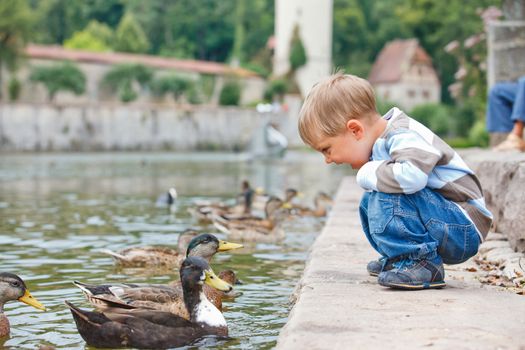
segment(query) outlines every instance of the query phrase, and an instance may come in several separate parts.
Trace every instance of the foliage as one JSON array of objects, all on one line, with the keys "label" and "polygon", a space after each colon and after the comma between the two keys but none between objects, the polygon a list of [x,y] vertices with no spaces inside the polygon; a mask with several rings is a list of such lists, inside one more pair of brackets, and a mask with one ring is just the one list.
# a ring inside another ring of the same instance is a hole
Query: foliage
[{"label": "foliage", "polygon": [[89,33],[94,37],[103,42],[106,46],[111,47],[114,40],[115,34],[111,27],[106,24],[99,22],[95,20],[91,20],[86,27],[85,31]]},{"label": "foliage", "polygon": [[455,132],[454,121],[452,118],[448,107],[442,104],[430,103],[428,104],[418,105],[410,112],[410,116],[417,120],[426,126],[439,136],[448,136]]},{"label": "foliage", "polygon": [[71,49],[77,49],[95,52],[99,52],[110,51],[110,47],[106,46],[103,41],[100,40],[87,31],[82,31],[80,32],[75,32],[72,37],[64,42],[64,47]]},{"label": "foliage", "polygon": [[222,88],[220,93],[219,100],[219,105],[239,105],[240,98],[241,92],[241,86],[236,80],[232,80],[225,83]]},{"label": "foliage", "polygon": [[115,38],[115,43],[114,47],[116,51],[136,53],[146,53],[149,47],[149,42],[142,28],[131,13],[126,13],[120,22],[117,28]]},{"label": "foliage", "polygon": [[157,79],[152,82],[152,89],[153,93],[159,96],[163,96],[167,93],[171,93],[173,96],[175,101],[178,101],[180,97],[186,93],[189,93],[193,86],[192,82],[187,79],[183,78],[174,75],[161,77]]},{"label": "foliage", "polygon": [[286,80],[282,78],[278,78],[270,81],[264,94],[264,99],[267,101],[271,102],[275,99],[273,98],[276,97],[281,101],[282,101],[284,94],[287,92],[288,88],[288,84]]},{"label": "foliage", "polygon": [[2,99],[2,87],[3,83],[2,74],[3,69],[8,68],[11,72],[16,69],[23,52],[23,49],[31,33],[31,29],[32,17],[26,0],[2,0],[0,3],[0,99]]},{"label": "foliage", "polygon": [[37,82],[44,84],[48,91],[49,101],[52,101],[57,92],[62,91],[70,91],[77,95],[84,93],[86,80],[84,73],[75,65],[70,62],[65,62],[61,64],[52,66],[41,66],[33,67],[30,76],[30,81]]},{"label": "foliage", "polygon": [[21,84],[19,80],[15,77],[14,77],[9,80],[8,88],[8,92],[10,101],[14,101],[18,100],[20,94],[21,88]]},{"label": "foliage", "polygon": [[153,74],[152,69],[140,64],[124,64],[115,66],[103,76],[102,84],[109,87],[112,91],[117,92],[122,102],[128,102],[136,99],[138,95],[136,91],[133,88],[133,83],[136,82],[142,87],[148,86],[152,78]]},{"label": "foliage", "polygon": [[489,134],[486,128],[485,122],[481,120],[477,120],[469,132],[468,137],[469,140],[472,144],[473,145],[481,147],[487,147],[489,144]]},{"label": "foliage", "polygon": [[307,60],[306,52],[300,36],[300,32],[298,24],[294,28],[290,45],[290,51],[289,60],[290,66],[292,71],[295,71],[302,66],[306,64]]},{"label": "foliage", "polygon": [[376,101],[376,108],[378,112],[382,115],[383,115],[388,112],[391,108],[399,106],[398,105],[398,104],[392,101],[380,100],[382,99],[377,98]]}]

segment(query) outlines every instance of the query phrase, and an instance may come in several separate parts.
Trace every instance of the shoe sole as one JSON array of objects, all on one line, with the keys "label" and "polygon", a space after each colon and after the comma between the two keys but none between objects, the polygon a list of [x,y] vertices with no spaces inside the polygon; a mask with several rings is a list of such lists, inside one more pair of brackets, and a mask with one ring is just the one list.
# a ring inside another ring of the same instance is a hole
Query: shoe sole
[{"label": "shoe sole", "polygon": [[372,272],[368,272],[370,276],[376,277],[380,274],[378,273]]},{"label": "shoe sole", "polygon": [[396,289],[407,290],[413,290],[434,289],[440,289],[445,287],[446,283],[443,281],[439,281],[437,282],[426,283],[418,284],[414,284],[392,283],[379,283],[380,285]]}]

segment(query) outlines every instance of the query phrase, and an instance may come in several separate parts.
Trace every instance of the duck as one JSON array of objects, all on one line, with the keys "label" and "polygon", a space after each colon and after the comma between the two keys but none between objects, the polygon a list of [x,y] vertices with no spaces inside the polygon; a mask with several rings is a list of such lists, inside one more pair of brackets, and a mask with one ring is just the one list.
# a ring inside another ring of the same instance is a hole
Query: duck
[{"label": "duck", "polygon": [[259,242],[272,243],[280,240],[284,238],[284,232],[281,227],[281,223],[288,217],[289,211],[286,204],[282,200],[275,196],[271,196],[268,201],[265,208],[265,218],[254,217],[239,219],[231,219],[221,216],[215,216],[213,222],[216,228],[220,231],[227,234],[229,239],[232,239],[245,242]]},{"label": "duck", "polygon": [[101,252],[112,256],[117,264],[122,267],[143,267],[170,268],[179,267],[186,254],[187,247],[190,241],[200,233],[193,229],[187,229],[179,235],[177,246],[177,250],[165,247],[153,246],[132,247],[117,252],[107,249],[100,250]]},{"label": "duck", "polygon": [[167,208],[172,212],[176,211],[176,200],[178,196],[176,189],[174,187],[170,187],[167,192],[163,193],[160,194],[157,198],[155,205],[158,208]]},{"label": "duck", "polygon": [[[254,193],[254,197],[252,207],[256,209],[264,211],[267,203],[270,198],[275,196],[265,194],[261,189],[257,188]],[[297,190],[293,188],[286,188],[284,195],[284,200],[285,206],[291,206],[292,201],[295,197],[302,196],[302,193]]]},{"label": "duck", "polygon": [[45,307],[33,297],[27,288],[25,282],[16,274],[5,272],[0,272],[0,338],[7,337],[10,333],[10,324],[8,319],[4,312],[4,305],[10,301],[19,301],[40,310],[45,311]]},{"label": "duck", "polygon": [[327,215],[328,209],[330,207],[333,205],[333,199],[329,195],[324,192],[320,191],[316,195],[314,199],[314,209],[306,207],[293,205],[291,210],[294,215],[305,217],[306,216],[319,217],[323,217]]},{"label": "duck", "polygon": [[217,277],[213,272],[206,260],[199,257],[192,256],[185,259],[180,268],[180,278],[182,282],[184,306],[190,316],[186,319],[170,312],[141,308],[132,309],[124,307],[115,306],[104,311],[90,311],[79,308],[72,303],[66,300],[65,303],[71,312],[78,331],[88,345],[101,348],[114,348],[129,347],[147,349],[163,349],[184,346],[203,336],[212,335],[228,337],[228,326],[223,314],[208,300],[203,292],[204,283],[225,292],[231,291],[232,286]]},{"label": "duck", "polygon": [[[171,312],[180,316],[188,319],[190,316],[184,305],[183,292],[180,282],[172,282],[168,285],[152,284],[140,284],[119,283],[96,285],[91,285],[75,281],[74,284],[83,291],[88,301],[94,306],[103,310],[114,306],[134,308],[144,308],[153,309]],[[219,240],[214,235],[208,234],[202,234],[192,239],[187,249],[187,257],[196,256],[202,258],[209,264],[212,257],[216,252],[241,248],[243,245]],[[222,298],[229,296],[204,285],[204,291],[207,297],[214,303],[215,307],[222,311]],[[233,284],[236,282],[236,275],[226,271],[218,275],[225,277]]]},{"label": "duck", "polygon": [[194,207],[187,208],[194,219],[202,223],[207,222],[212,222],[212,217],[217,215],[224,216],[231,218],[243,218],[251,215],[251,211],[253,200],[255,193],[250,184],[247,180],[243,180],[241,187],[241,192],[237,199],[237,203],[234,205],[227,205],[223,203],[211,203],[207,202],[198,204]]}]

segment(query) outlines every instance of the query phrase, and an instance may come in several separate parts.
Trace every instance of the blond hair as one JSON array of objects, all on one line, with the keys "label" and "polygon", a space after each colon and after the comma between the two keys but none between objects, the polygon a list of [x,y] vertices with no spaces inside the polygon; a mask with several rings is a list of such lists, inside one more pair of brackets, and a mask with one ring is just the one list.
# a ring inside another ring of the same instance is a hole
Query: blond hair
[{"label": "blond hair", "polygon": [[299,132],[302,139],[307,145],[314,146],[317,141],[322,137],[330,137],[338,135],[345,127],[348,120],[353,119],[363,119],[377,113],[376,108],[374,92],[370,83],[366,80],[353,75],[337,73],[314,85],[305,100],[301,109],[299,117]]}]

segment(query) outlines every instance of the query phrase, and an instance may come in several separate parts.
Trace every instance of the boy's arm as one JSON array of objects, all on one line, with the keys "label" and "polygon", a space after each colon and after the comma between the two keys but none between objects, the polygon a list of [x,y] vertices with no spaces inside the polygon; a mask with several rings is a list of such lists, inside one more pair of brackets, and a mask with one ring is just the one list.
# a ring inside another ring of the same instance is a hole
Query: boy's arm
[{"label": "boy's arm", "polygon": [[388,193],[403,193],[407,194],[414,193],[426,187],[428,180],[428,176],[441,158],[442,154],[438,149],[427,142],[418,134],[414,132],[408,131],[393,135],[386,142],[386,148],[391,159],[385,160],[373,160],[365,164],[358,172],[357,177],[357,181],[360,186],[366,190],[383,192]]}]

